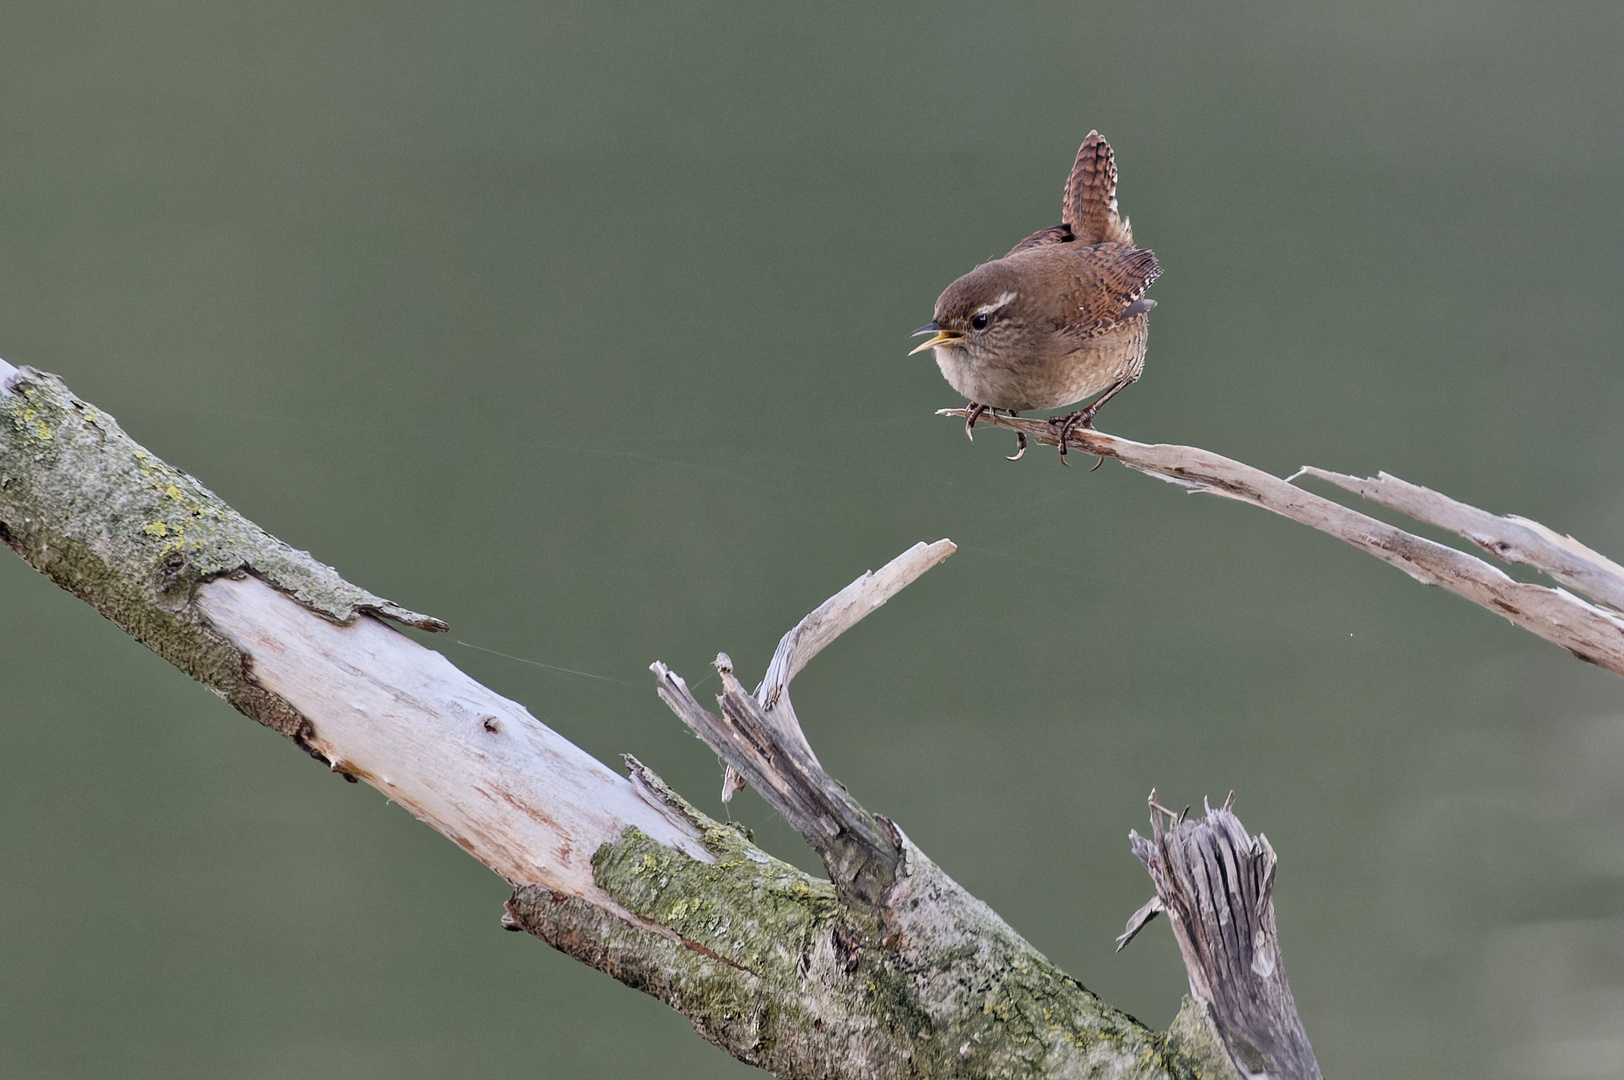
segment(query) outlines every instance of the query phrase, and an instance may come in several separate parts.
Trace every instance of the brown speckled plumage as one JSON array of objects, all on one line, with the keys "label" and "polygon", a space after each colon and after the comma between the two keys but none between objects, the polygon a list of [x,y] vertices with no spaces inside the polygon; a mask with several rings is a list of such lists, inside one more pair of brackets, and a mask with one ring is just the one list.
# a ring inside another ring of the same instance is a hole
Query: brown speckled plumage
[{"label": "brown speckled plumage", "polygon": [[1134,248],[1129,220],[1119,215],[1115,191],[1117,175],[1112,149],[1096,131],[1081,146],[1063,195],[1063,222],[1028,236],[1002,258],[981,265],[951,284],[937,300],[934,321],[920,332],[936,332],[924,347],[933,348],[939,367],[951,385],[977,406],[1016,411],[1062,408],[1102,394],[1092,407],[1067,419],[1087,425],[1103,400],[1139,377],[1143,366],[1148,311],[1156,305],[1143,294],[1161,272],[1152,251]]}]

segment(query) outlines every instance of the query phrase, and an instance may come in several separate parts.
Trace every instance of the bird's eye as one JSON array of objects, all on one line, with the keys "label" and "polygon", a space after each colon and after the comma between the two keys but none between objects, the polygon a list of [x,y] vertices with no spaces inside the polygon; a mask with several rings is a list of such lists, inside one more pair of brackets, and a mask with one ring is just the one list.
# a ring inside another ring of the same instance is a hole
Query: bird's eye
[{"label": "bird's eye", "polygon": [[973,329],[980,330],[984,329],[989,325],[990,316],[985,313],[978,313],[971,318],[970,323]]}]

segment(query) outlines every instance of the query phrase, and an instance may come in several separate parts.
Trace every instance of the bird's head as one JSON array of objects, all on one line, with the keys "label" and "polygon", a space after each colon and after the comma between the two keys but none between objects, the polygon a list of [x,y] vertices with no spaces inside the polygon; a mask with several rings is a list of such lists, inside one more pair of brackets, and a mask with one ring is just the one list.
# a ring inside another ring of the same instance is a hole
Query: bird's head
[{"label": "bird's head", "polygon": [[1001,344],[1020,333],[1021,321],[1016,317],[1020,308],[1021,290],[1003,260],[985,264],[954,282],[943,292],[936,302],[933,321],[913,332],[912,336],[932,334],[927,340],[912,350],[909,355],[935,348],[963,349],[974,356],[996,352]]}]

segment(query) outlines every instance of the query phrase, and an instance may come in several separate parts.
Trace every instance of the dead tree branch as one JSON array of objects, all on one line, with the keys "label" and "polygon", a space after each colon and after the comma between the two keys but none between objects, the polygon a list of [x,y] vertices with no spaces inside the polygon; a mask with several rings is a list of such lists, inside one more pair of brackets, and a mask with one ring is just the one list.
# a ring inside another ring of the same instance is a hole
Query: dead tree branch
[{"label": "dead tree branch", "polygon": [[653,665],[660,697],[694,733],[726,762],[728,774],[746,780],[799,832],[822,858],[843,901],[877,911],[895,880],[901,842],[892,824],[867,813],[822,768],[799,726],[788,693],[791,680],[824,647],[956,549],[949,540],[917,544],[876,572],[864,574],[803,619],[782,638],[764,678],[754,694],[747,693],[734,677],[731,660],[723,654],[715,661],[724,685],[719,718],[698,704],[681,678],[660,662]]},{"label": "dead tree branch", "polygon": [[1495,515],[1384,473],[1363,479],[1305,465],[1297,474],[1320,478],[1415,519],[1456,533],[1505,562],[1529,566],[1617,611],[1624,611],[1624,569],[1571,537],[1561,535],[1535,521],[1513,515]]},{"label": "dead tree branch", "polygon": [[1189,975],[1192,998],[1206,1008],[1209,1021],[1229,1052],[1232,1065],[1245,1076],[1275,1080],[1322,1080],[1286,978],[1274,918],[1272,895],[1277,859],[1265,836],[1251,837],[1231,811],[1234,794],[1216,812],[1208,806],[1204,818],[1191,821],[1158,805],[1154,790],[1150,796],[1153,836],[1149,841],[1132,831],[1131,846],[1155,883],[1156,895],[1131,918],[1117,945],[1122,949],[1156,913],[1168,913]]},{"label": "dead tree branch", "polygon": [[[1505,561],[1530,565],[1602,602],[1594,605],[1564,590],[1517,582],[1482,559],[1391,526],[1252,467],[1199,448],[1167,444],[1143,444],[1092,430],[1078,429],[1068,445],[1186,488],[1254,505],[1331,535],[1400,569],[1418,581],[1456,593],[1567,650],[1580,659],[1624,676],[1624,619],[1616,609],[1624,595],[1624,570],[1576,541],[1523,518],[1496,516],[1387,475],[1366,481],[1309,467],[1296,473],[1322,478],[1421,520],[1454,531]],[[1056,429],[1044,420],[985,415],[980,422],[1024,433],[1030,439],[1057,446]],[[963,417],[967,411],[951,408],[940,415]]]},{"label": "dead tree branch", "polygon": [[370,783],[464,848],[515,887],[503,922],[672,1005],[718,1047],[784,1077],[880,1080],[933,1077],[1146,1078],[1232,1075],[1222,1048],[1187,1007],[1168,1034],[1157,1034],[1106,1004],[1054,965],[932,863],[893,824],[867,811],[821,769],[797,723],[786,691],[792,677],[820,648],[952,550],[950,544],[919,545],[879,572],[859,579],[787,634],[757,697],[725,670],[719,716],[700,706],[673,672],[658,666],[660,694],[709,745],[774,804],[826,860],[832,885],[761,852],[737,829],[705,817],[634,760],[626,780],[382,620],[443,627],[349,584],[332,570],[264,533],[191,477],[156,458],[53,376],[0,364],[0,542],[246,714],[276,729],[345,778]]}]

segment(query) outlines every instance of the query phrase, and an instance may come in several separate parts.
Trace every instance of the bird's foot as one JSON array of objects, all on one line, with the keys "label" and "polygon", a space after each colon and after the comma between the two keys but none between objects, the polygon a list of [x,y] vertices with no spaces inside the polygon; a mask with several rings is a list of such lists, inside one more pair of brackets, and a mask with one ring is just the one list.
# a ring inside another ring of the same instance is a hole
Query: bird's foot
[{"label": "bird's foot", "polygon": [[[1006,459],[1013,461],[1020,460],[1026,452],[1028,443],[1024,432],[1016,431],[1017,445],[1017,453]],[[1018,417],[1019,413],[1017,410],[1006,410],[1005,415],[1011,418]],[[995,416],[997,412],[995,408],[993,412]]]},{"label": "bird's foot", "polygon": [[[1094,430],[1093,420],[1103,404],[1132,381],[1125,380],[1115,384],[1088,406],[1065,417],[1050,418],[1049,423],[1053,425],[1059,424],[1058,437],[1060,456],[1062,464],[1070,464],[1066,461],[1068,441],[1077,429]],[[1099,455],[1096,464],[1090,471],[1096,471],[1103,463],[1105,455]]]},{"label": "bird's foot", "polygon": [[981,416],[989,411],[989,407],[975,402],[970,402],[968,406],[965,421],[965,429],[967,437],[973,442],[973,429],[976,422]]},{"label": "bird's foot", "polygon": [[1049,420],[1050,426],[1057,428],[1057,439],[1061,464],[1069,466],[1067,459],[1068,443],[1075,431],[1080,427],[1087,429],[1091,428],[1093,416],[1091,408],[1074,412],[1064,417],[1054,417]]}]

